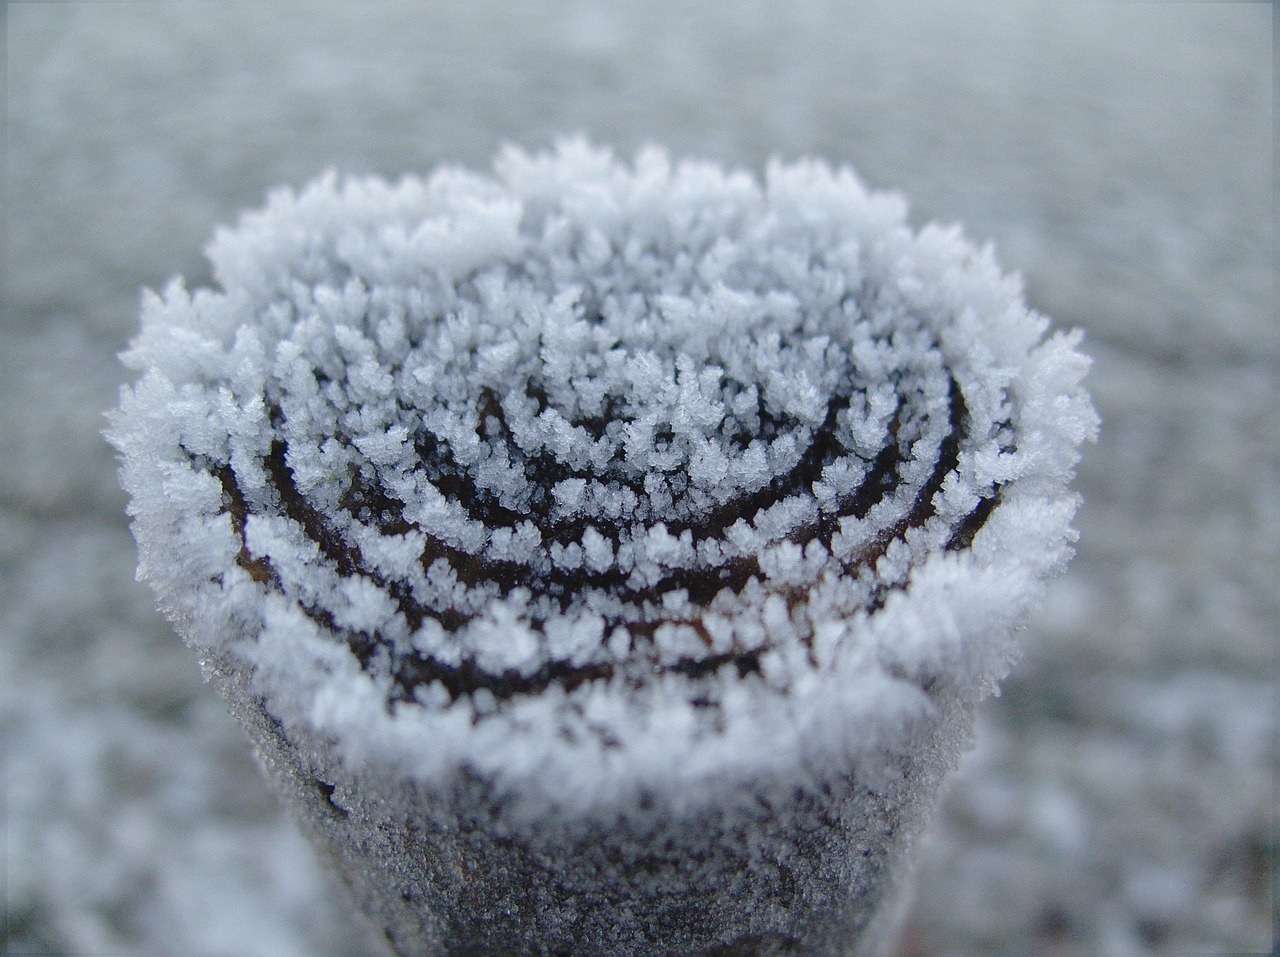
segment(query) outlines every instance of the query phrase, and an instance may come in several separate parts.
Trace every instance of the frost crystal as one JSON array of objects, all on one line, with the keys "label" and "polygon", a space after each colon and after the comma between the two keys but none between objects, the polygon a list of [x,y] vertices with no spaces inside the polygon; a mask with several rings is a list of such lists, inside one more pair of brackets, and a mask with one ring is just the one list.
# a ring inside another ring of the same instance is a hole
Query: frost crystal
[{"label": "frost crystal", "polygon": [[325,177],[299,193],[281,192],[210,247],[220,290],[188,293],[179,282],[145,303],[142,331],[126,359],[140,374],[114,424],[146,577],[187,638],[209,658],[227,654],[252,666],[256,691],[280,720],[305,723],[352,754],[377,754],[424,781],[464,762],[496,780],[543,783],[562,800],[576,780],[591,801],[625,780],[687,784],[730,770],[812,762],[884,744],[910,711],[951,706],[993,686],[1010,662],[1010,633],[1046,575],[1066,561],[1074,501],[1066,490],[1080,442],[1096,428],[1073,335],[1045,337],[1047,322],[1024,306],[1018,284],[950,229],[909,230],[898,198],[868,193],[850,172],[812,163],[770,166],[764,181],[644,151],[631,167],[577,141],[546,154],[502,153],[492,177],[451,169],[397,183]]}]

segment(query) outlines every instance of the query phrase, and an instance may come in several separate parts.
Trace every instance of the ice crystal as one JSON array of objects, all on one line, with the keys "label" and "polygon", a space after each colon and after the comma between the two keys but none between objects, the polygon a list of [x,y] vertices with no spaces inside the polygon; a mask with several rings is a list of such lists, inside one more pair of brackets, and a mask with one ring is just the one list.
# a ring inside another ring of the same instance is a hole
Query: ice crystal
[{"label": "ice crystal", "polygon": [[763,180],[647,150],[630,165],[573,140],[544,155],[505,150],[489,176],[449,168],[396,182],[326,176],[297,193],[282,190],[210,246],[219,289],[189,293],[180,281],[145,302],[142,331],[126,358],[139,375],[114,423],[145,577],[188,640],[207,655],[231,654],[253,666],[257,691],[280,718],[302,721],[357,751],[397,757],[408,774],[426,778],[465,759],[491,775],[564,782],[564,774],[687,782],[734,764],[797,762],[882,744],[909,712],[942,707],[991,687],[1009,665],[1013,626],[1069,551],[1075,447],[1096,428],[1074,335],[1055,334],[1023,303],[1019,285],[952,229],[911,230],[896,196],[870,193],[850,171],[812,162],[770,165]]}]

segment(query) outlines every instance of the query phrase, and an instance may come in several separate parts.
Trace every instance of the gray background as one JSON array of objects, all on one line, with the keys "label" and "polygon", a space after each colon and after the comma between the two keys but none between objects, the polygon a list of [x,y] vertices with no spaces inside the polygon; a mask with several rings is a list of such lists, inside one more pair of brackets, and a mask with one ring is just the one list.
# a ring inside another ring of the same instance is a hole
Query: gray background
[{"label": "gray background", "polygon": [[226,2],[8,4],[7,257],[0,339],[0,714],[3,718],[6,944],[9,953],[307,957],[377,954],[314,857],[259,784],[244,740],[133,576],[135,558],[110,451],[98,435],[124,375],[115,357],[135,330],[139,290],[184,273],[193,285],[209,280],[200,251],[214,229],[279,183],[298,184],[327,168],[393,176],[448,160],[483,166],[504,140],[535,147],[577,130],[628,154],[645,141],[759,170],[768,157],[814,155],[855,166],[872,186],[899,188],[912,200],[913,221],[958,221],[1025,277],[1030,301],[1064,326],[1083,326],[1103,432],[1081,465],[1080,553],[1025,634],[1025,656],[981,718],[977,750],[967,755],[926,845],[900,955],[1213,953],[1269,950],[1274,919],[1275,637],[1280,630],[1280,337],[1273,295],[1272,10],[1264,3],[499,2],[309,4]]}]

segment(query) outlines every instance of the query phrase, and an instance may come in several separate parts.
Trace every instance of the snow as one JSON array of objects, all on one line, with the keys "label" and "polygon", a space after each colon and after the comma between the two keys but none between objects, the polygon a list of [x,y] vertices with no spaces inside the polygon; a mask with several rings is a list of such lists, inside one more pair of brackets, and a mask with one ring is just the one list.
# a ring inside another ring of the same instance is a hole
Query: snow
[{"label": "snow", "polygon": [[[1275,476],[1253,464],[1275,457],[1276,331],[1268,255],[1271,151],[1266,6],[1000,4],[980,19],[948,7],[876,4],[847,10],[676,8],[484,5],[381,6],[319,17],[292,6],[75,5],[10,9],[9,262],[0,374],[4,643],[6,738],[9,946],[19,952],[366,953],[311,855],[262,790],[238,732],[194,677],[194,663],[137,585],[111,455],[96,433],[122,376],[115,356],[136,331],[138,287],[162,288],[175,271],[209,284],[198,250],[212,230],[278,183],[302,184],[325,167],[393,176],[445,160],[483,165],[501,140],[544,145],[554,133],[581,128],[631,154],[643,139],[759,171],[773,152],[852,162],[872,184],[901,188],[914,202],[913,222],[958,219],[1027,277],[1028,299],[1064,326],[1083,325],[1095,364],[1088,382],[1106,426],[1081,465],[1080,553],[1024,636],[1026,655],[991,702],[922,859],[908,943],[921,953],[1264,951],[1271,938],[1269,855],[1273,768]],[[1169,921],[1154,899],[1192,881],[1194,902]],[[992,792],[1008,807],[1050,810],[981,824]],[[394,351],[399,304],[390,304],[376,346]],[[708,284],[727,274],[712,250],[699,268]],[[346,451],[329,448],[323,467],[342,470]],[[586,239],[583,264],[603,253]]]}]

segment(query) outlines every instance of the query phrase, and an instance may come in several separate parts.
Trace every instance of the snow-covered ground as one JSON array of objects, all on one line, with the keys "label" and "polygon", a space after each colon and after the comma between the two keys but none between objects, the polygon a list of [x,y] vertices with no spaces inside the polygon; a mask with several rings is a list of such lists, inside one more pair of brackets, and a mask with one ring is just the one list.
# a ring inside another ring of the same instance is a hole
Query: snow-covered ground
[{"label": "snow-covered ground", "polygon": [[135,331],[139,288],[180,273],[207,282],[201,249],[213,231],[278,183],[300,183],[325,168],[392,175],[449,160],[484,166],[502,141],[542,146],[558,133],[581,131],[628,154],[643,142],[758,169],[771,154],[852,163],[873,186],[901,188],[913,202],[913,221],[959,221],[1026,277],[1029,300],[1065,326],[1083,326],[1103,433],[1082,464],[1079,555],[1025,635],[1025,655],[984,717],[920,860],[917,897],[900,950],[904,955],[1234,953],[1270,950],[1274,923],[1275,637],[1280,628],[1280,333],[1272,287],[1272,18],[1269,4],[707,2],[306,4],[225,2],[8,4],[7,265],[0,333],[0,703],[4,740],[5,947],[13,954],[371,957],[380,953],[259,781],[245,740],[139,584],[111,452],[98,434],[124,374],[115,356]]}]

